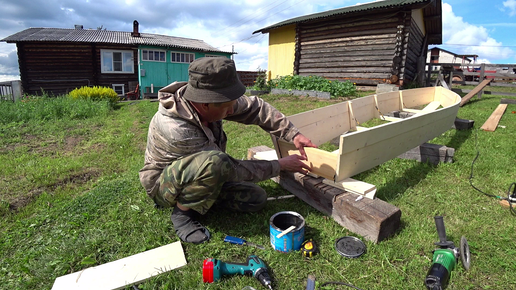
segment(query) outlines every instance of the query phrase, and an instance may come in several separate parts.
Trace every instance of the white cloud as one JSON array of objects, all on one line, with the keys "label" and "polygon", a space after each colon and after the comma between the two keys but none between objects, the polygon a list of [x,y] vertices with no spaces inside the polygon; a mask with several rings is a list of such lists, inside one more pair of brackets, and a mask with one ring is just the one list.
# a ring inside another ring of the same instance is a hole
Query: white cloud
[{"label": "white cloud", "polygon": [[[5,82],[9,81],[20,80],[20,76],[18,75],[14,75],[0,74],[0,82]],[[0,64],[0,70],[2,70],[2,66]]]},{"label": "white cloud", "polygon": [[508,0],[504,2],[503,1],[503,6],[509,8],[510,12],[509,13],[510,16],[512,16],[516,15],[516,0]]},{"label": "white cloud", "polygon": [[[514,55],[514,51],[507,47],[503,47],[501,42],[497,41],[489,35],[489,31],[485,28],[481,26],[476,26],[464,21],[462,17],[455,15],[450,5],[444,2],[442,7],[443,19],[443,43],[453,48],[447,49],[458,54],[477,54],[479,57],[492,60],[509,58]],[[516,2],[516,0],[508,0],[511,1]]]}]

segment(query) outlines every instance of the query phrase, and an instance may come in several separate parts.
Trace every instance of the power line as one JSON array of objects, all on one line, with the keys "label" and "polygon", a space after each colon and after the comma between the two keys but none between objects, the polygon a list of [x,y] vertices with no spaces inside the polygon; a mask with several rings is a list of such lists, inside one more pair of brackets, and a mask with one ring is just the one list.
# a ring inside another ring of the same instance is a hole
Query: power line
[{"label": "power line", "polygon": [[461,44],[452,44],[446,43],[441,45],[458,46],[464,46],[481,47],[497,47],[502,48],[506,47],[508,48],[512,47],[516,47],[516,45],[499,45],[501,46],[493,45],[479,45]]},{"label": "power line", "polygon": [[[295,5],[297,5],[302,2],[307,1],[305,0],[301,0],[297,2],[273,14],[269,15],[266,18],[259,20],[262,21],[281,12],[294,6]],[[250,39],[257,36],[252,35],[252,36],[230,44],[221,46],[218,48],[222,47],[225,47],[230,45],[234,45]],[[268,10],[266,12],[271,10],[284,3],[285,2],[289,1],[287,0],[284,1]],[[257,17],[250,19],[246,22],[243,23],[243,24],[248,22],[251,20],[256,18]]]},{"label": "power line", "polygon": [[[246,16],[238,20],[235,23],[228,26],[223,29],[223,31],[224,31],[229,28],[237,25],[239,22],[244,20],[250,16]],[[282,2],[271,8],[267,10],[262,13],[260,14],[262,14],[271,10],[290,0],[286,0]],[[256,17],[250,18],[250,19],[246,21],[241,24],[240,25],[244,24],[254,19],[259,16],[254,16]],[[261,10],[265,8],[274,4],[276,3],[273,1],[268,5],[263,8],[258,9]]]}]

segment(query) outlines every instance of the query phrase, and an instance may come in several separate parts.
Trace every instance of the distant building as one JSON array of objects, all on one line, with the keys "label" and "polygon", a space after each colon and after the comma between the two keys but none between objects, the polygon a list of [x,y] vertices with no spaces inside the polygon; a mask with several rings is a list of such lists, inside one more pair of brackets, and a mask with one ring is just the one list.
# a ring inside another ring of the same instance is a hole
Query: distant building
[{"label": "distant building", "polygon": [[35,95],[45,92],[56,95],[65,94],[76,88],[84,86],[103,86],[112,87],[121,96],[135,90],[136,86],[140,88],[138,97],[142,97],[146,93],[156,92],[161,88],[175,81],[188,81],[188,66],[195,59],[202,57],[231,57],[234,52],[225,52],[213,47],[201,40],[153,34],[140,33],[138,21],[134,20],[132,32],[111,31],[96,29],[83,29],[83,25],[75,25],[75,29],[43,28],[29,28],[0,40],[9,43],[16,43],[17,47],[21,81],[24,93]]},{"label": "distant building", "polygon": [[[456,54],[452,52],[436,47],[429,49],[427,56],[427,63],[437,63],[456,64],[460,64],[460,66],[467,65],[474,65],[479,55],[466,55]],[[437,65],[433,65],[431,70],[439,70],[441,66]]]}]

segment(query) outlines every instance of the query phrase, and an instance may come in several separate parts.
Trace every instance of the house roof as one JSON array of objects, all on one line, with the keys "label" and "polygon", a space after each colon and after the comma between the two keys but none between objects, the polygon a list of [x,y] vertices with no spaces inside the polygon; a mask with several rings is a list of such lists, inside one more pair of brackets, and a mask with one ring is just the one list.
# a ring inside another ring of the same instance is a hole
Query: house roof
[{"label": "house roof", "polygon": [[72,29],[50,28],[29,28],[0,40],[8,43],[27,42],[71,42],[94,43],[123,44],[121,45],[143,45],[192,50],[196,51],[234,53],[222,51],[208,44],[201,40],[154,34],[140,33],[140,36],[132,36],[132,32],[111,31],[94,29]]},{"label": "house roof", "polygon": [[441,0],[386,0],[384,1],[378,1],[336,9],[289,19],[266,27],[255,31],[252,33],[267,33],[271,30],[284,26],[323,19],[326,18],[338,16],[345,16],[346,14],[359,13],[367,13],[381,9],[404,8],[417,9],[424,8],[425,22],[427,31],[429,36],[429,40],[428,44],[442,44],[442,31]]}]

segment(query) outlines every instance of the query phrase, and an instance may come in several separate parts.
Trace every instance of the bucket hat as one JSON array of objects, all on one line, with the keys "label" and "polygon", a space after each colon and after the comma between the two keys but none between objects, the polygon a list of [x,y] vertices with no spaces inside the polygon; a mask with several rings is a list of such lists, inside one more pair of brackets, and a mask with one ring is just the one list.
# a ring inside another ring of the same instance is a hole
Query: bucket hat
[{"label": "bucket hat", "polygon": [[235,64],[233,60],[223,57],[203,57],[192,62],[189,67],[189,80],[185,91],[183,97],[188,100],[200,103],[220,103],[232,101],[240,97],[245,93],[246,89],[239,79],[237,73]]}]

